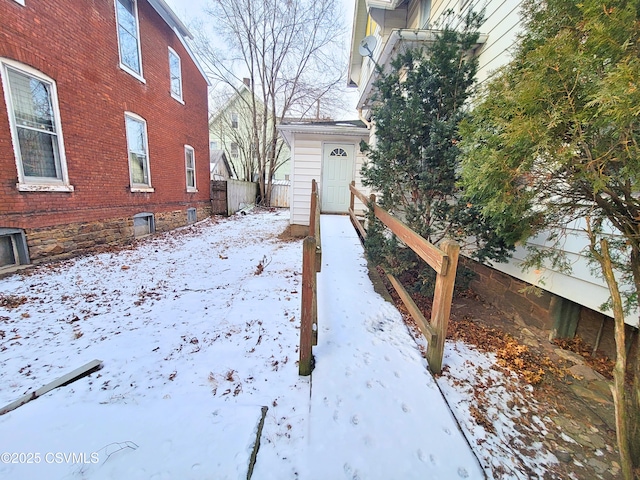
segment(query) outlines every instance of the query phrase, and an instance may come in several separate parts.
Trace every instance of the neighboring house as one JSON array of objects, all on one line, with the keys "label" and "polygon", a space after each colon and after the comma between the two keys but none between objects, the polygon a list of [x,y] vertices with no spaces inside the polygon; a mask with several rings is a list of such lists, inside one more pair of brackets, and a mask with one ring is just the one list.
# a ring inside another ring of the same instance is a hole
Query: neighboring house
[{"label": "neighboring house", "polygon": [[[450,1],[434,0],[356,0],[348,79],[349,84],[358,88],[359,96],[357,107],[361,117],[367,122],[371,120],[373,101],[373,85],[378,76],[375,64],[387,70],[391,62],[403,49],[419,46],[427,47],[434,37],[433,25],[439,25],[444,13],[448,8],[462,14],[470,8],[485,8],[485,21],[475,53],[479,61],[477,80],[481,84],[491,77],[495,70],[510,60],[510,50],[520,29],[519,7],[523,0],[490,1],[482,3],[465,0]],[[572,225],[573,229],[567,240],[565,250],[573,267],[573,273],[568,275],[555,271],[550,267],[540,271],[524,272],[519,268],[527,250],[520,246],[508,264],[496,264],[491,268],[472,263],[480,278],[473,285],[489,300],[495,302],[518,318],[530,324],[550,331],[552,336],[572,336],[576,331],[586,340],[596,345],[601,342],[603,328],[610,333],[613,329],[612,322],[599,312],[601,305],[610,297],[605,283],[592,275],[583,252],[587,239]],[[525,294],[521,291],[530,284],[538,285],[542,290],[541,297],[531,293]],[[638,325],[638,312],[632,313],[626,318],[629,325]],[[368,140],[375,143],[375,125]],[[536,238],[528,242],[539,244],[544,243],[544,239]],[[613,343],[610,335],[606,335],[610,347]],[[611,312],[603,311],[606,315],[611,316]]]},{"label": "neighboring house", "polygon": [[227,159],[226,153],[222,150],[215,150],[211,149],[210,152],[210,180],[224,180],[232,178],[232,172],[231,167]]},{"label": "neighboring house", "polygon": [[[231,166],[234,178],[246,181],[256,181],[258,166],[252,127],[252,115],[250,107],[253,101],[253,94],[249,85],[250,81],[246,78],[243,83],[228,101],[216,112],[212,115],[209,123],[210,127],[210,144],[212,150],[223,150]],[[288,147],[280,142],[277,147],[279,152],[277,162],[279,166],[275,173],[274,180],[288,180],[290,171],[289,160],[290,153]],[[255,98],[259,112],[258,123],[262,121],[263,104],[259,99]],[[269,119],[268,128],[272,126],[272,119]]]},{"label": "neighboring house", "polygon": [[0,269],[8,269],[18,264],[68,257],[101,244],[122,244],[147,233],[174,228],[210,216],[207,94],[208,82],[184,40],[191,34],[163,0],[104,0],[89,2],[73,0],[46,2],[38,0],[0,0],[0,151]]},{"label": "neighboring house", "polygon": [[[321,213],[348,213],[350,201],[349,183],[356,181],[356,187],[363,191],[360,172],[365,157],[360,151],[359,145],[362,140],[368,141],[370,133],[362,121],[338,121],[336,122],[303,122],[282,124],[277,127],[291,149],[291,183],[289,192],[290,222],[292,234],[303,235],[307,233],[309,224],[311,185],[313,180],[317,180]],[[363,212],[364,207],[358,200],[354,208],[358,212]]]}]

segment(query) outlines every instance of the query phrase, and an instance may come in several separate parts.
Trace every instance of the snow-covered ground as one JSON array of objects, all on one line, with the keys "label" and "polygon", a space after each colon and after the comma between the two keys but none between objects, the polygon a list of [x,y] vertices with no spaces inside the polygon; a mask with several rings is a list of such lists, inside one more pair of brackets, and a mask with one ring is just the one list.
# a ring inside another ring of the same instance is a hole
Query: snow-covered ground
[{"label": "snow-covered ground", "polygon": [[[130,248],[35,268],[0,280],[0,359],[0,407],[96,358],[105,366],[99,371],[0,416],[0,479],[245,479],[264,409],[268,406],[252,479],[366,479],[483,478],[531,478],[557,460],[539,445],[531,445],[531,458],[522,458],[510,444],[526,443],[517,427],[518,413],[504,414],[505,403],[519,403],[508,386],[516,380],[491,368],[496,360],[458,343],[447,343],[444,363],[450,367],[436,382],[396,309],[376,295],[369,281],[362,249],[346,217],[323,217],[323,271],[318,277],[320,341],[314,352],[317,364],[311,378],[299,377],[297,366],[300,316],[301,242],[278,239],[287,224],[287,212],[275,211],[208,220],[175,231],[146,238]],[[493,422],[493,433],[476,423],[473,410],[479,384],[484,384],[491,409],[484,414]]]}]

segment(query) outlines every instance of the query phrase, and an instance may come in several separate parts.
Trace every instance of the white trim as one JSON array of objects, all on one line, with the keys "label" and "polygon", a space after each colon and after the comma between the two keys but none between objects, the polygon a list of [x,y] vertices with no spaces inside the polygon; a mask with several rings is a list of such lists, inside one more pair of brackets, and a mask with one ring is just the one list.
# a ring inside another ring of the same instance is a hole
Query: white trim
[{"label": "white trim", "polygon": [[[186,188],[188,193],[194,193],[198,192],[197,188],[196,171],[196,165],[195,150],[192,146],[184,144],[184,148],[185,168],[185,172]],[[191,152],[192,159],[193,163],[192,167],[193,173],[193,186],[188,185],[188,171],[189,171],[187,159],[187,152]]]},{"label": "white trim", "polygon": [[[183,79],[181,61],[181,57],[172,47],[168,46],[169,77],[170,89],[170,93],[172,97],[184,105],[183,96]],[[173,90],[173,75],[171,63],[171,58],[173,54],[178,60],[178,67],[179,89],[179,94],[176,94]]]},{"label": "white trim", "polygon": [[140,70],[138,73],[130,67],[123,63],[121,53],[120,36],[118,14],[118,6],[119,0],[114,0],[114,11],[116,23],[116,32],[118,48],[119,64],[120,68],[130,74],[143,83],[147,83],[144,78],[142,56],[141,47],[140,26],[138,12],[138,0],[129,0],[133,3],[134,9],[134,14],[136,25],[136,40]]},{"label": "white trim", "polygon": [[[4,92],[4,96],[10,128],[18,178],[17,187],[19,191],[73,191],[73,186],[70,185],[69,180],[59,106],[56,83],[52,78],[29,66],[0,56],[0,75]],[[59,178],[25,176],[22,161],[13,105],[8,77],[8,68],[34,78],[48,85],[52,109],[56,128],[55,132],[57,145],[57,150],[60,172]]]},{"label": "white trim", "polygon": [[184,37],[180,33],[178,29],[174,26],[173,30],[179,40],[187,52],[192,61],[196,66],[209,87],[212,85],[203,67]]},{"label": "white trim", "polygon": [[25,0],[13,0],[17,3],[23,6],[25,6]]},{"label": "white trim", "polygon": [[[130,176],[130,192],[154,192],[155,190],[152,186],[151,179],[149,149],[147,123],[144,118],[132,112],[124,112],[125,120],[125,135],[127,151],[127,160]],[[146,162],[147,184],[141,183],[133,183],[131,164],[128,133],[127,128],[127,120],[129,119],[142,123],[144,127],[144,144],[146,156]]]}]

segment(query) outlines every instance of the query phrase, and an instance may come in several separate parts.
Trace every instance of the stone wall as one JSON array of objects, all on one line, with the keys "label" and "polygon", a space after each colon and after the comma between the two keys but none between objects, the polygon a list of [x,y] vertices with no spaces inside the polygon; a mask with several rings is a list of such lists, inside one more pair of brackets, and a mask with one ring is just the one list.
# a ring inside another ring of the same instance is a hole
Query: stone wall
[{"label": "stone wall", "polygon": [[[35,229],[25,229],[25,232],[31,263],[36,264],[52,260],[59,260],[73,257],[100,247],[124,245],[131,243],[134,239],[133,218],[116,218],[101,221],[78,223]],[[185,209],[158,213],[154,214],[157,232],[168,231],[188,224],[187,219],[187,211]],[[204,206],[196,209],[197,219],[199,221],[211,216],[211,206]]]},{"label": "stone wall", "polygon": [[483,297],[487,301],[497,306],[505,313],[512,316],[517,320],[523,323],[534,326],[543,330],[551,330],[554,322],[551,315],[552,299],[556,296],[543,290],[527,291],[528,284],[496,270],[469,259],[461,256],[459,261],[476,274],[470,284],[471,288]]},{"label": "stone wall", "polygon": [[[614,322],[612,318],[541,289],[532,289],[530,285],[506,274],[469,259],[461,256],[460,263],[476,273],[469,286],[486,301],[499,309],[521,326],[533,326],[547,333],[549,338],[572,338],[577,335],[588,345],[613,359],[615,355]],[[638,330],[627,325],[626,334],[628,351],[634,355],[638,342]]]}]

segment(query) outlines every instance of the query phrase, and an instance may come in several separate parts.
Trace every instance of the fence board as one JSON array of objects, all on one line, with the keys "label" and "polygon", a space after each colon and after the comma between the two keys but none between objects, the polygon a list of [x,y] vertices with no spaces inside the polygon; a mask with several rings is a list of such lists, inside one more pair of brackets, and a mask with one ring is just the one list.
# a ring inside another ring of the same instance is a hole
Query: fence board
[{"label": "fence board", "polygon": [[227,184],[226,180],[214,180],[210,182],[210,196],[212,207],[212,213],[216,215],[227,215]]},{"label": "fence board", "polygon": [[[446,274],[448,266],[446,256],[442,250],[434,246],[421,236],[416,233],[405,224],[391,215],[385,210],[374,204],[373,207],[375,215],[399,238],[413,250],[438,273]],[[370,200],[355,188],[352,181],[350,191],[366,205],[370,205]]]},{"label": "fence board", "polygon": [[387,276],[394,288],[404,303],[408,311],[416,323],[427,340],[429,347],[436,340],[437,336],[436,330],[431,326],[422,313],[409,294],[399,281],[391,274],[387,272]]},{"label": "fence board", "polygon": [[314,292],[315,288],[315,266],[316,242],[314,237],[308,236],[303,243],[303,261],[302,284],[301,326],[300,335],[299,362],[299,375],[304,376],[310,375],[312,370],[312,349]]},{"label": "fence board", "polygon": [[349,212],[354,225],[361,233],[364,239],[366,233],[361,227],[353,211],[355,196],[369,207],[382,222],[409,247],[437,272],[432,310],[431,321],[428,323],[408,293],[400,283],[393,275],[387,274],[388,278],[419,327],[428,342],[427,355],[427,361],[432,372],[437,374],[441,373],[445,340],[451,308],[454,287],[459,253],[459,246],[455,241],[445,240],[441,242],[442,249],[436,247],[414,231],[409,227],[376,204],[374,194],[368,199],[355,188],[355,182],[351,182],[350,187],[351,195]]},{"label": "fence board", "polygon": [[289,198],[290,194],[290,181],[278,180],[273,182],[271,196],[271,200],[270,207],[290,207],[290,202]]},{"label": "fence board", "polygon": [[453,241],[445,239],[440,244],[445,253],[448,257],[450,262],[450,267],[446,275],[437,275],[430,323],[434,330],[439,333],[433,346],[429,344],[429,348],[427,352],[427,360],[431,368],[434,373],[441,373],[445,339],[450,315],[459,253],[459,245]]},{"label": "fence board", "polygon": [[258,184],[253,182],[248,182],[232,179],[227,179],[227,214],[232,215],[245,206],[251,205],[255,204],[258,188]]}]

